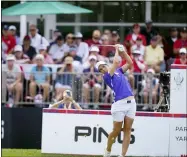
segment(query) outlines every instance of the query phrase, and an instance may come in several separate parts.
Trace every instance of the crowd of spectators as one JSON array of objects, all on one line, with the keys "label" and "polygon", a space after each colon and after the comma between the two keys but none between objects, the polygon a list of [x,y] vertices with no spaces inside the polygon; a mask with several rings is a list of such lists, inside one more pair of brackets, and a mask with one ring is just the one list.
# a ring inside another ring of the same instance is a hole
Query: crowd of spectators
[{"label": "crowd of spectators", "polygon": [[[99,30],[93,30],[91,38],[85,40],[83,35],[79,32],[66,34],[65,38],[60,31],[56,30],[54,32],[54,37],[52,41],[48,41],[44,36],[40,35],[36,25],[30,25],[28,34],[24,38],[22,42],[16,34],[16,27],[4,25],[2,32],[2,62],[6,64],[7,78],[7,87],[9,95],[16,92],[14,99],[15,102],[19,102],[23,91],[23,80],[21,74],[17,74],[24,70],[18,67],[19,64],[36,64],[30,72],[29,91],[29,96],[34,100],[38,90],[43,92],[42,101],[48,101],[51,83],[50,73],[50,69],[45,66],[45,64],[59,64],[62,66],[57,70],[57,74],[54,87],[55,93],[52,100],[57,101],[62,99],[62,92],[67,89],[72,89],[73,83],[73,75],[76,73],[84,73],[82,89],[83,91],[82,95],[84,102],[89,102],[92,94],[92,102],[99,102],[101,98],[100,94],[102,90],[102,78],[95,67],[96,61],[104,61],[111,64],[115,53],[115,50],[113,46],[104,46],[107,45],[123,44],[132,59],[134,64],[133,68],[129,70],[127,76],[135,94],[142,95],[144,103],[148,103],[148,99],[150,84],[155,90],[151,90],[152,94],[153,102],[156,103],[158,94],[159,93],[158,86],[159,82],[157,78],[150,79],[149,75],[153,74],[154,75],[164,71],[169,71],[171,63],[180,64],[187,64],[187,28],[182,28],[178,29],[173,27],[169,31],[169,36],[165,37],[152,25],[152,21],[147,21],[145,27],[141,28],[139,24],[137,23],[132,26],[132,31],[125,37],[123,42],[120,41],[120,37],[117,31],[107,29],[102,32]],[[105,87],[106,92],[102,99],[104,102],[108,102],[111,95],[111,90]],[[119,67],[125,64],[125,61],[121,55]],[[147,76],[143,78],[142,74],[147,74]]]}]

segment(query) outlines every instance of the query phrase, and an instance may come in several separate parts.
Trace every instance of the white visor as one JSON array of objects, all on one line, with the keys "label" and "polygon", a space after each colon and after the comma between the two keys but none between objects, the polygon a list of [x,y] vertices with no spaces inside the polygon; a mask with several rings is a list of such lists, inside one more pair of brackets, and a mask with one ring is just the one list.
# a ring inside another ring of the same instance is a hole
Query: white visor
[{"label": "white visor", "polygon": [[99,70],[99,66],[102,65],[107,65],[106,62],[102,61],[98,61],[100,62],[97,62],[95,68],[96,66],[97,70]]}]

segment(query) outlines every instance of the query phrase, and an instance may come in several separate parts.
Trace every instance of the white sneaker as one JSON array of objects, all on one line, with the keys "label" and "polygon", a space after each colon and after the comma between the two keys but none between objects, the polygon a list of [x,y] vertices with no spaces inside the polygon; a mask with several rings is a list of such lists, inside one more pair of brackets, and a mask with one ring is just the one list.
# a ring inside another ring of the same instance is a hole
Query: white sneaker
[{"label": "white sneaker", "polygon": [[110,157],[110,153],[112,152],[108,152],[105,148],[105,151],[103,157]]}]

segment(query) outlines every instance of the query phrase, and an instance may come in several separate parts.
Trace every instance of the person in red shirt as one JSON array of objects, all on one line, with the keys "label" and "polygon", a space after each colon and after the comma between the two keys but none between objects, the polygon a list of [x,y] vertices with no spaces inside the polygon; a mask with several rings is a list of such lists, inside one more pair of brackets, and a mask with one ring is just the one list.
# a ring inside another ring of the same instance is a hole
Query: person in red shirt
[{"label": "person in red shirt", "polygon": [[[115,53],[115,48],[112,46],[100,46],[100,55],[107,57],[109,52],[113,51],[111,52]],[[101,39],[102,43],[102,45],[110,45],[110,40],[108,36],[107,35],[103,35]]]},{"label": "person in red shirt", "polygon": [[146,39],[144,35],[140,34],[140,25],[138,24],[134,24],[133,27],[133,33],[127,35],[125,39],[125,41],[128,40],[130,41],[131,45],[134,45],[136,42],[138,36],[141,36],[142,38],[143,45],[146,46]]},{"label": "person in red shirt", "polygon": [[180,33],[180,37],[182,37],[180,39],[176,40],[173,46],[174,50],[173,50],[176,57],[177,58],[179,58],[179,52],[180,48],[183,48],[181,47],[186,48],[187,48],[187,28],[183,28]]},{"label": "person in red shirt", "polygon": [[85,41],[88,45],[90,47],[93,45],[100,45],[101,43],[100,44],[101,32],[98,30],[94,30],[92,34],[92,39],[89,39]]},{"label": "person in red shirt", "polygon": [[180,58],[176,58],[174,61],[174,64],[186,64],[187,66],[187,52],[186,48],[182,48],[179,50],[180,56]]},{"label": "person in red shirt", "polygon": [[16,45],[16,40],[13,36],[9,34],[8,29],[9,29],[7,25],[4,25],[2,33],[3,33],[2,40],[7,46],[8,50],[7,48],[6,54],[8,54],[13,53],[15,45]]}]

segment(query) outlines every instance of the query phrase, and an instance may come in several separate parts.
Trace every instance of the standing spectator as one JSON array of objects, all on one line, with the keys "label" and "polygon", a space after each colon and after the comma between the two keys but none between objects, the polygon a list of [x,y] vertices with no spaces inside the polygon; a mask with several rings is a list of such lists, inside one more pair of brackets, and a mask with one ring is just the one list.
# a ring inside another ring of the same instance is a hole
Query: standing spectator
[{"label": "standing spectator", "polygon": [[[115,52],[115,48],[112,46],[101,46],[100,51],[100,55],[103,55],[101,56],[107,57],[109,52],[113,51],[114,54]],[[102,45],[110,45],[109,37],[107,35],[104,35],[101,37]]]},{"label": "standing spectator", "polygon": [[29,87],[30,91],[30,95],[34,100],[34,98],[36,95],[36,89],[37,87],[41,89],[43,89],[43,101],[45,101],[49,96],[50,79],[50,73],[49,69],[45,66],[43,65],[44,63],[44,59],[43,55],[39,54],[37,54],[35,60],[36,58],[36,66],[33,67],[31,71],[30,79],[30,83]]},{"label": "standing spectator", "polygon": [[26,63],[30,63],[30,60],[28,56],[23,53],[23,49],[21,45],[16,45],[14,49],[15,59],[16,57],[16,63],[22,64]]},{"label": "standing spectator", "polygon": [[64,46],[63,50],[64,48],[64,52],[66,55],[69,51],[70,47],[75,46],[74,41],[74,35],[71,33],[70,33],[66,35],[66,41],[64,45]]},{"label": "standing spectator", "polygon": [[64,56],[64,45],[63,47],[64,43],[64,40],[62,36],[58,36],[56,39],[56,42],[52,45],[51,46],[49,50],[49,55],[51,55],[53,59],[54,63],[56,63],[56,64],[61,62],[61,61]]},{"label": "standing spectator", "polygon": [[75,34],[75,43],[77,46],[77,54],[76,52],[77,56],[78,56],[82,59],[82,63],[84,63],[87,59],[89,55],[89,48],[87,43],[83,42],[82,41],[83,35],[79,32]]},{"label": "standing spectator", "polygon": [[152,20],[148,20],[147,22],[146,20],[146,26],[143,30],[142,28],[141,34],[143,34],[146,38],[146,44],[149,45],[152,37],[156,35],[156,31],[153,27],[152,22]]},{"label": "standing spectator", "polygon": [[187,66],[187,52],[186,48],[182,48],[179,50],[180,56],[180,58],[177,58],[174,60],[174,64],[184,64],[185,65],[186,64]]},{"label": "standing spectator", "polygon": [[16,46],[16,41],[14,37],[11,35],[9,35],[8,28],[7,24],[6,26],[5,24],[3,27],[2,35],[3,34],[2,38],[2,42],[4,42],[6,44],[7,48],[6,54],[8,54],[13,53],[14,49],[15,44]]},{"label": "standing spectator", "polygon": [[93,45],[100,45],[101,43],[100,42],[101,34],[100,30],[94,30],[92,34],[92,39],[90,39],[86,41],[85,41],[88,45],[90,47]]},{"label": "standing spectator", "polygon": [[83,85],[83,96],[84,102],[89,102],[90,98],[90,92],[93,87],[94,101],[95,103],[99,102],[99,97],[101,89],[101,85],[98,81],[98,79],[96,73],[98,73],[98,71],[95,67],[95,65],[97,61],[97,59],[95,55],[90,55],[89,58],[90,65],[89,68],[84,69],[83,71],[85,74],[84,73],[85,79],[84,79],[85,81]]},{"label": "standing spectator", "polygon": [[134,45],[136,42],[138,36],[141,36],[142,37],[143,45],[146,46],[146,40],[144,35],[140,34],[140,25],[138,24],[134,24],[133,27],[133,33],[130,34],[126,36],[125,41],[128,40],[130,41],[131,45]]},{"label": "standing spectator", "polygon": [[140,58],[138,59],[143,60],[145,51],[145,47],[142,43],[142,36],[138,36],[136,42],[137,43],[133,45],[131,49],[133,49],[130,51],[134,52],[132,51],[137,50],[140,52],[140,57],[139,55]]},{"label": "standing spectator", "polygon": [[48,54],[47,49],[47,47],[45,45],[41,44],[39,48],[39,53],[43,55],[44,57],[44,64],[54,64],[52,57]]},{"label": "standing spectator", "polygon": [[176,40],[174,43],[174,48],[173,46],[174,50],[173,51],[176,57],[179,58],[179,52],[180,48],[187,48],[187,28],[182,28],[181,32],[180,33],[180,39]]},{"label": "standing spectator", "polygon": [[10,25],[12,26],[9,26],[9,30],[11,35],[16,39],[16,44],[19,45],[21,44],[20,37],[16,34],[16,30],[17,30],[15,26],[14,25]]},{"label": "standing spectator", "polygon": [[39,34],[38,35],[38,30],[36,26],[37,25],[32,25],[34,24],[30,25],[29,29],[30,33],[31,41],[31,46],[33,46],[36,50],[37,53],[39,53],[39,46],[42,44],[46,46],[47,48],[49,46],[49,42],[43,37]]},{"label": "standing spectator", "polygon": [[146,47],[145,56],[145,62],[148,66],[149,68],[153,68],[157,73],[161,71],[164,71],[163,67],[164,61],[164,53],[163,49],[159,46],[158,46],[157,42],[157,38],[155,35],[151,40],[151,45],[150,45]]},{"label": "standing spectator", "polygon": [[[7,61],[5,69],[2,70],[5,70],[6,74],[6,80],[7,86],[9,97],[9,101],[14,101],[16,103],[18,103],[20,100],[23,89],[23,85],[21,81],[22,80],[21,77],[21,71],[20,67],[15,64],[15,59],[14,55],[10,54],[9,54],[6,59]],[[15,98],[14,96],[15,93]],[[14,102],[10,102],[12,103]]]},{"label": "standing spectator", "polygon": [[36,55],[36,51],[34,47],[32,46],[31,45],[31,40],[29,36],[27,35],[26,35],[23,40],[23,47],[22,45],[23,49],[23,53],[29,57],[32,62],[33,59]]}]

